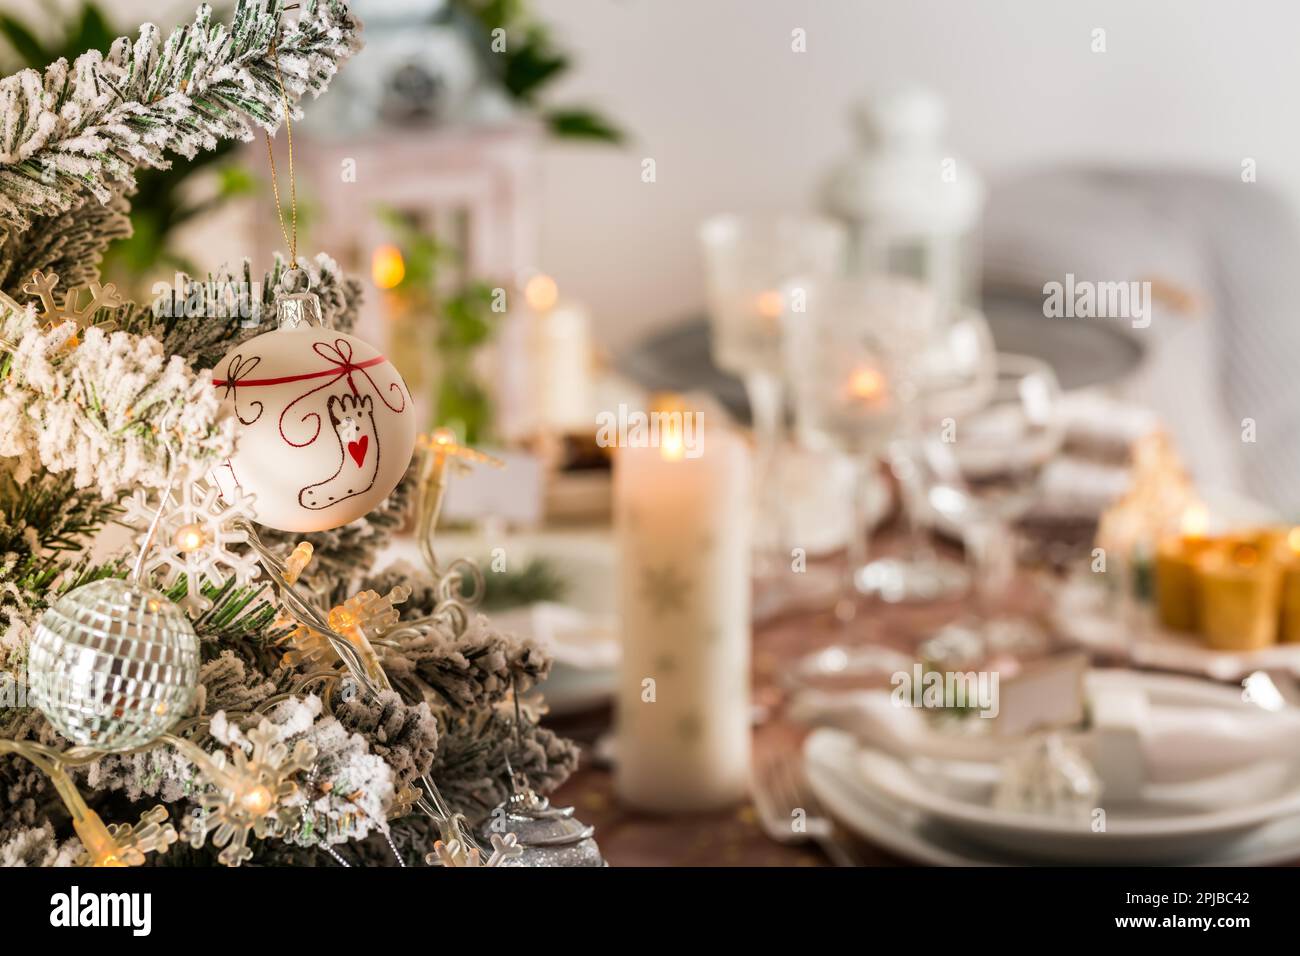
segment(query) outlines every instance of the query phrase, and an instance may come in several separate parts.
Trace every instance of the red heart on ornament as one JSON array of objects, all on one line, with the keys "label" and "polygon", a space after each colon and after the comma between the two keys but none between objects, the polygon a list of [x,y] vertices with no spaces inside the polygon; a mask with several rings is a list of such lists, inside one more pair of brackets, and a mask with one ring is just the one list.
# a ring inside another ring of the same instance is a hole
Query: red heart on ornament
[{"label": "red heart on ornament", "polygon": [[353,441],[349,442],[347,447],[350,454],[358,467],[361,467],[364,460],[368,446],[368,435],[363,435],[359,441]]}]

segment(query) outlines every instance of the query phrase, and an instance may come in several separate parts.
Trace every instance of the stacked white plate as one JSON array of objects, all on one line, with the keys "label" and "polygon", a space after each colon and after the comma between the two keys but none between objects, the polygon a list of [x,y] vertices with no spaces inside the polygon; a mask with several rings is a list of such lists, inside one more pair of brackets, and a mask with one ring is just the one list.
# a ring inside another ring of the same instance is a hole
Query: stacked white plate
[{"label": "stacked white plate", "polygon": [[[861,744],[851,733],[821,728],[810,735],[804,747],[808,784],[832,815],[869,842],[901,857],[933,865],[1109,864],[1114,865],[1266,865],[1300,860],[1300,747],[1294,753],[1242,767],[1213,780],[1147,786],[1134,802],[1105,807],[1104,829],[1092,818],[1069,820],[1005,811],[991,805],[999,769],[989,764],[909,758]],[[1256,708],[1241,700],[1240,691],[1186,678],[1128,673],[1124,679],[1146,683],[1151,706],[1198,706],[1221,711]]]}]

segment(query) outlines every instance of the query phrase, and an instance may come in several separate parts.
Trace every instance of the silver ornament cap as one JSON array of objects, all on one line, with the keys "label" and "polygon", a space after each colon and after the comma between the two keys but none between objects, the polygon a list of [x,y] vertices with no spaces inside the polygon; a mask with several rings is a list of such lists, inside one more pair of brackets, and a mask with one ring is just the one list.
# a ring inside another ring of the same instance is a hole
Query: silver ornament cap
[{"label": "silver ornament cap", "polygon": [[594,828],[574,818],[574,808],[551,808],[549,801],[528,787],[510,797],[491,814],[482,831],[485,842],[490,841],[492,834],[514,833],[523,852],[518,856],[502,860],[500,866],[515,867],[602,867],[607,865],[594,838]]},{"label": "silver ornament cap", "polygon": [[102,579],[68,592],[43,614],[33,631],[28,660],[29,700],[73,743],[106,751],[125,750],[147,744],[169,729],[193,704],[197,688],[200,644],[186,613],[161,593],[123,579]]},{"label": "silver ornament cap", "polygon": [[289,330],[305,326],[323,326],[319,297],[310,291],[311,283],[310,275],[304,269],[293,267],[285,272],[281,280],[282,293],[276,299],[278,329]]}]

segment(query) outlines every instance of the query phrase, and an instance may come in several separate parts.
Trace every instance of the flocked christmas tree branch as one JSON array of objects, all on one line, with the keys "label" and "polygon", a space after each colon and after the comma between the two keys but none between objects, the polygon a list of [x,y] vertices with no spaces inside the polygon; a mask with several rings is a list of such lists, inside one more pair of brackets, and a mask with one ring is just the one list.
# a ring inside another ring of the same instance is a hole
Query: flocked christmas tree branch
[{"label": "flocked christmas tree branch", "polygon": [[[45,593],[61,572],[80,570],[77,553],[114,513],[119,493],[133,487],[160,487],[171,470],[198,474],[229,453],[234,421],[222,418],[206,372],[235,343],[264,331],[284,265],[281,260],[255,280],[247,259],[239,270],[215,272],[202,281],[180,276],[145,307],[129,306],[112,314],[120,331],[89,330],[75,348],[68,347],[76,331],[70,326],[45,327],[32,310],[0,296],[0,406],[8,426],[0,438],[0,667],[20,650],[32,618],[45,607]],[[312,537],[320,549],[320,563],[342,578],[355,577],[365,570],[410,501],[408,481],[367,520]],[[328,255],[303,264],[312,274],[326,320],[343,331],[352,328],[360,302],[360,284],[344,276]]]},{"label": "flocked christmas tree branch", "polygon": [[[305,92],[319,93],[357,43],[358,24],[340,0],[315,0],[282,20],[282,3],[240,1],[230,28],[212,22],[208,9],[165,39],[153,26],[109,50],[0,81],[0,292],[0,462],[0,683],[21,665],[30,623],[58,596],[97,576],[122,574],[121,565],[94,566],[78,555],[129,488],[159,488],[176,472],[200,474],[230,451],[234,422],[220,412],[207,370],[237,343],[266,331],[284,263],[255,279],[251,264],[196,280],[181,276],[150,303],[89,312],[71,324],[38,316],[21,293],[35,270],[59,272],[63,289],[95,281],[102,249],[122,231],[135,169],[165,164],[167,148],[188,156],[224,137],[248,138],[254,124],[273,130],[284,118],[276,61],[292,108]],[[202,586],[207,609],[191,618],[201,649],[198,707],[175,728],[171,744],[112,754],[74,754],[39,710],[0,706],[0,737],[26,754],[59,755],[59,767],[0,757],[0,863],[70,863],[168,833],[166,804],[200,804],[201,822],[163,862],[208,862],[217,852],[204,837],[213,832],[224,862],[240,862],[252,851],[266,862],[316,862],[315,850],[349,841],[361,861],[418,860],[428,851],[429,819],[414,814],[420,781],[432,776],[454,810],[477,817],[506,796],[508,764],[537,789],[550,790],[572,771],[577,752],[524,709],[522,722],[512,717],[511,694],[544,678],[551,662],[538,646],[497,631],[481,616],[448,627],[435,581],[412,568],[397,567],[364,581],[376,553],[411,508],[416,469],[363,520],[312,536],[261,535],[283,557],[297,543],[317,547],[310,590],[323,609],[358,611],[385,595],[413,594],[388,625],[370,624],[371,659],[394,689],[349,697],[338,643],[284,617],[284,589],[266,581],[215,580]],[[254,777],[232,778],[212,746],[228,747],[235,766],[262,753],[285,785],[267,792],[276,805],[275,839],[252,842],[235,794]],[[346,331],[355,319],[361,290],[325,256],[307,264],[328,325]],[[57,828],[60,805],[74,806],[80,843]],[[193,586],[182,577],[163,588],[172,601],[194,600]],[[99,812],[112,819],[141,819],[138,826],[85,827]],[[281,763],[289,751],[315,757]],[[196,789],[196,766],[210,782]]]},{"label": "flocked christmas tree branch", "polygon": [[231,453],[235,424],[220,413],[220,402],[206,376],[197,374],[180,356],[168,355],[158,339],[89,327],[74,347],[69,347],[79,331],[70,322],[44,329],[32,310],[0,301],[0,337],[13,346],[3,360],[4,381],[0,393],[0,459],[12,459],[12,476],[20,485],[41,474],[71,474],[77,488],[96,487],[106,499],[135,486],[161,487],[172,469],[197,473]]},{"label": "flocked christmas tree branch", "polygon": [[239,0],[231,27],[213,21],[210,6],[200,7],[192,23],[175,29],[166,39],[154,25],[145,25],[136,39],[118,38],[106,56],[95,50],[83,54],[70,66],[62,60],[48,67],[43,75],[29,69],[0,82],[0,222],[23,229],[33,216],[63,212],[84,200],[87,192],[102,204],[131,186],[138,166],[165,167],[169,149],[188,158],[226,138],[251,139],[250,121],[273,133],[283,119],[283,106],[270,46],[274,37],[286,91],[292,104],[306,93],[320,94],[340,65],[358,46],[358,26],[346,5],[338,0],[308,0],[297,23],[282,22],[282,0]]},{"label": "flocked christmas tree branch", "polygon": [[[359,46],[359,25],[343,0],[305,0],[297,20],[284,15],[282,0],[239,0],[230,27],[214,21],[209,6],[200,7],[193,21],[165,36],[153,25],[144,26],[136,39],[118,38],[106,54],[88,50],[71,65],[60,59],[42,73],[29,69],[0,81],[0,281],[8,292],[30,269],[48,268],[75,253],[80,269],[96,266],[108,241],[123,232],[124,213],[108,204],[132,189],[137,168],[168,166],[168,151],[191,157],[225,139],[251,139],[254,124],[274,133],[283,120],[285,98],[293,110],[304,94],[319,95],[340,66]],[[32,242],[24,234],[44,219],[61,216],[90,202],[100,223],[95,230],[78,233],[68,244]],[[283,96],[277,77],[277,62],[284,86]]]}]

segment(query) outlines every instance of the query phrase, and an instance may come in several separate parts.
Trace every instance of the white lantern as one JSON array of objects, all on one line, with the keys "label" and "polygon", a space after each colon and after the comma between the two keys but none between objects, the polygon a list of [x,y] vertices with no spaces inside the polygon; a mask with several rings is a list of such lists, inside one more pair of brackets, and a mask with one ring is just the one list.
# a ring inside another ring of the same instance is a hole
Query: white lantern
[{"label": "white lantern", "polygon": [[979,305],[980,268],[978,231],[986,190],[976,170],[945,148],[942,137],[946,120],[945,106],[938,97],[926,91],[912,90],[861,102],[854,111],[860,141],[855,151],[833,168],[823,187],[822,204],[827,212],[847,225],[850,238],[850,270],[857,273],[884,273],[915,278],[929,287],[939,299],[942,314],[955,317],[965,307]]}]

